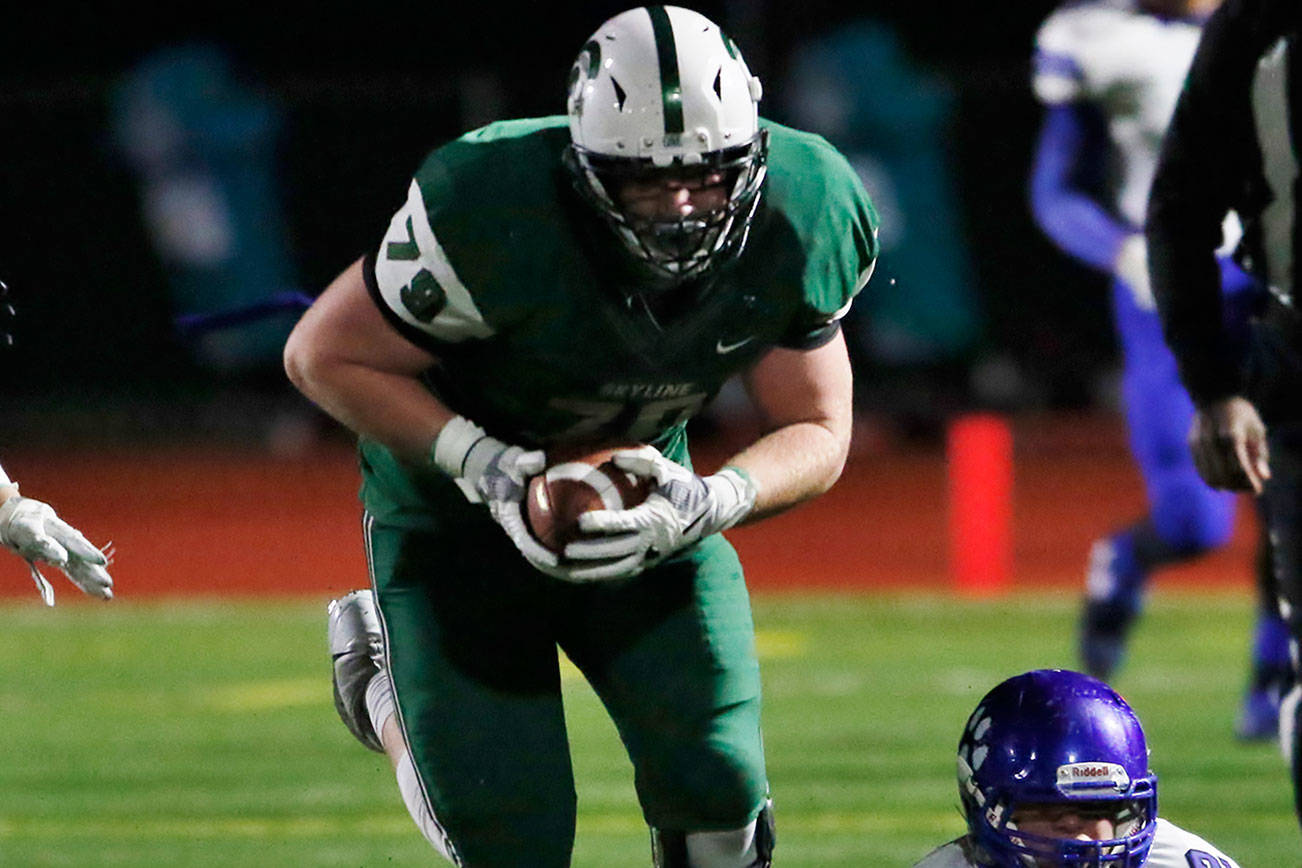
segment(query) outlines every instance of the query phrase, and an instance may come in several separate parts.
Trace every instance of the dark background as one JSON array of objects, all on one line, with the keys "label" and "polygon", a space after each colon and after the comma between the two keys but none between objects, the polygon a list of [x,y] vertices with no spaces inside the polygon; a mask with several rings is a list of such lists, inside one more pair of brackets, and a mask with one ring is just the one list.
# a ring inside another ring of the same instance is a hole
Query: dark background
[{"label": "dark background", "polygon": [[[172,333],[165,279],[141,221],[135,178],[110,141],[107,100],[113,82],[151,48],[201,38],[227,47],[249,78],[281,105],[280,181],[294,264],[306,292],[313,294],[379,238],[404,194],[410,174],[426,150],[487,119],[562,112],[564,76],[585,37],[626,3],[483,4],[484,12],[429,2],[409,10],[369,3],[349,9],[297,6],[189,8],[172,20],[158,13],[32,5],[6,10],[0,40],[0,275],[9,285],[20,314],[0,389],[5,408],[60,401],[86,407],[114,401],[126,393],[164,397],[204,381]],[[1114,360],[1103,283],[1059,254],[1032,225],[1026,202],[1026,178],[1039,112],[1030,92],[1028,74],[1033,35],[1053,2],[967,3],[868,2],[856,4],[735,0],[692,5],[732,33],[769,94],[779,94],[793,45],[853,17],[879,18],[895,25],[918,63],[948,79],[957,97],[950,150],[985,318],[985,335],[976,358],[1013,360],[1025,380],[1013,400],[1029,406],[1075,407],[1099,402],[1097,384]],[[497,102],[480,99],[486,81]]]}]

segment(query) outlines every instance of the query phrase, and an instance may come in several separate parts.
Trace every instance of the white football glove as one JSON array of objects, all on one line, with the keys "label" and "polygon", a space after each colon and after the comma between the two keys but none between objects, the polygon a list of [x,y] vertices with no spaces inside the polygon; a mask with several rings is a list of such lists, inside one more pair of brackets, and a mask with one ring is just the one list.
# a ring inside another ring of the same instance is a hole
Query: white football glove
[{"label": "white football glove", "polygon": [[14,495],[0,505],[0,543],[26,560],[43,599],[47,605],[54,606],[54,591],[37,567],[37,562],[45,562],[61,569],[74,584],[86,594],[106,600],[112,598],[112,580],[106,569],[108,558],[76,529],[58,517],[52,507],[41,501]]},{"label": "white football glove", "polygon": [[522,506],[527,489],[528,478],[544,471],[546,460],[543,450],[529,450],[507,444],[488,435],[483,429],[461,416],[456,416],[444,426],[435,440],[431,453],[434,464],[450,475],[470,502],[486,504],[493,519],[500,525],[523,556],[539,570],[552,575],[566,572],[560,567],[558,556],[545,548],[529,533],[524,520]]},{"label": "white football glove", "polygon": [[580,530],[605,535],[600,538],[569,543],[564,552],[570,561],[604,561],[583,571],[585,580],[622,578],[636,574],[668,556],[706,536],[736,525],[752,510],[758,493],[755,485],[745,473],[731,466],[705,478],[670,460],[653,447],[645,446],[613,455],[614,464],[632,474],[654,480],[655,488],[642,504],[626,510],[596,510],[580,516]]},{"label": "white football glove", "polygon": [[1147,249],[1144,234],[1136,233],[1129,236],[1122,244],[1114,264],[1114,273],[1129,289],[1136,306],[1145,311],[1154,311],[1156,306],[1149,275]]}]

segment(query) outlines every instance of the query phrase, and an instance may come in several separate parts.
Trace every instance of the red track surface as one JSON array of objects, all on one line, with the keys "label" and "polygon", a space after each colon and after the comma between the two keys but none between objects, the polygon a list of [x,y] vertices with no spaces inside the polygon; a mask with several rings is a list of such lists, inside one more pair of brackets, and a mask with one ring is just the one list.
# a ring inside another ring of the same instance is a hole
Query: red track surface
[{"label": "red track surface", "polygon": [[[99,544],[113,539],[116,555],[112,570],[120,599],[173,594],[334,594],[365,582],[356,493],[358,477],[351,449],[330,444],[301,459],[285,460],[255,453],[183,449],[93,454],[12,450],[3,457],[5,467],[28,494],[48,501]],[[753,589],[764,590],[796,587],[849,589],[917,587],[940,591],[950,586],[945,460],[941,449],[883,448],[862,437],[841,481],[825,496],[783,515],[728,534],[740,550]],[[1090,419],[1019,420],[1015,427],[1015,474],[1012,536],[1014,587],[1079,587],[1090,541],[1144,510],[1143,493],[1115,421]],[[1244,502],[1232,546],[1197,563],[1167,571],[1158,582],[1248,587],[1256,523]],[[21,560],[0,557],[0,595],[34,594]],[[699,464],[707,468],[727,451],[725,442],[703,443]],[[54,580],[62,603],[81,597],[60,577]]]}]

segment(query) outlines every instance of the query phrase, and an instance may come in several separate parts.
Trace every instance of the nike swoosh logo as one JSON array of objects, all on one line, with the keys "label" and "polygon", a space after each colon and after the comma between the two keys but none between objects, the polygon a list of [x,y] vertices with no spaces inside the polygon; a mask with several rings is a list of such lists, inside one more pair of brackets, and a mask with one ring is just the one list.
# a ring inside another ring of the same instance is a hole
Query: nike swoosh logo
[{"label": "nike swoosh logo", "polygon": [[730,353],[749,343],[754,340],[754,336],[748,336],[736,342],[725,344],[722,340],[716,342],[716,352],[719,354],[725,354]]}]

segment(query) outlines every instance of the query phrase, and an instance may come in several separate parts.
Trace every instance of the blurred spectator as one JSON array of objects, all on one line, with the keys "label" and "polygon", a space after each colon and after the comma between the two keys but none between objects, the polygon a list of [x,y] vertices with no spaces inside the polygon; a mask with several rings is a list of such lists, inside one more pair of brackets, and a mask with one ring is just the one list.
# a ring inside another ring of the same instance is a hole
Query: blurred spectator
[{"label": "blurred spectator", "polygon": [[787,84],[776,93],[781,113],[794,125],[820,133],[845,154],[872,196],[881,216],[881,260],[872,286],[846,318],[847,339],[859,370],[873,374],[858,377],[860,406],[880,405],[890,413],[924,418],[942,414],[961,397],[967,369],[983,329],[967,243],[960,221],[960,206],[945,144],[955,101],[945,80],[918,68],[905,51],[895,30],[889,24],[863,19],[806,41],[793,49]]},{"label": "blurred spectator", "polygon": [[277,186],[280,109],[268,96],[242,77],[229,53],[214,44],[195,43],[163,47],[142,58],[118,83],[111,96],[111,123],[115,140],[136,174],[145,224],[155,250],[166,271],[175,320],[188,326],[179,332],[196,362],[229,388],[223,402],[254,395],[277,404],[268,435],[274,448],[290,449],[310,431],[306,408],[283,380],[280,363],[282,347],[301,309],[293,301],[297,284]]}]

